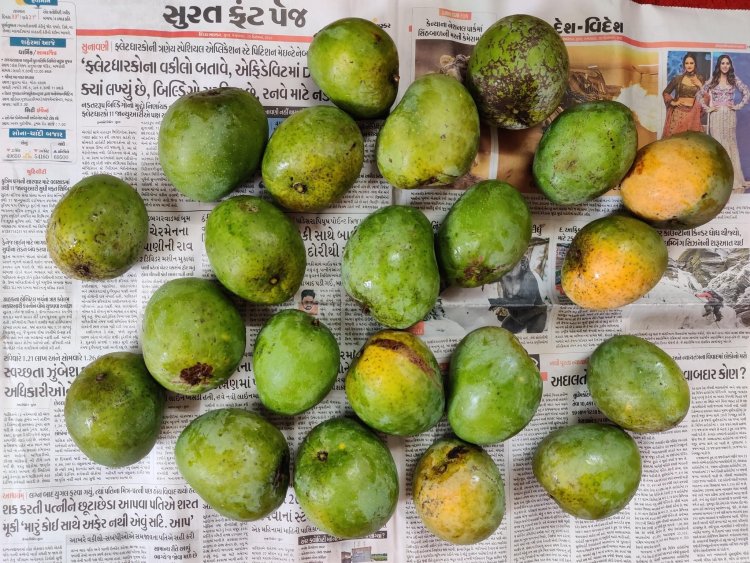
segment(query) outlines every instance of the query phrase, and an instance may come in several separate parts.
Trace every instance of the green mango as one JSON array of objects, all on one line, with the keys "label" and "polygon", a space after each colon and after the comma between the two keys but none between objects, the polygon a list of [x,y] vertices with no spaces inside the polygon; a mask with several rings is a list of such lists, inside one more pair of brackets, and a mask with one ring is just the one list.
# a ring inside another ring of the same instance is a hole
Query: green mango
[{"label": "green mango", "polygon": [[184,479],[208,505],[227,518],[240,521],[253,521],[264,517],[280,506],[285,499],[290,479],[289,471],[290,453],[286,438],[275,426],[258,414],[238,408],[223,408],[209,411],[193,420],[181,433],[176,442],[174,451],[177,468]]},{"label": "green mango", "polygon": [[308,50],[307,57],[308,68],[314,81],[333,103],[357,119],[375,119],[386,115],[397,95],[399,76],[399,62],[397,48],[388,33],[371,21],[354,17],[337,20],[327,25],[315,34]]},{"label": "green mango", "polygon": [[605,518],[618,512],[625,507],[635,494],[640,482],[642,469],[639,449],[632,437],[620,428],[612,425],[595,423],[578,423],[555,430],[547,435],[536,448],[532,461],[532,470],[539,483],[564,511],[578,518],[593,520]]},{"label": "green mango", "polygon": [[150,298],[144,312],[141,342],[144,359],[149,371],[160,384],[175,392],[187,395],[196,395],[217,387],[222,384],[233,374],[243,357],[246,341],[246,329],[242,318],[232,302],[213,281],[197,278],[177,278],[164,283]]},{"label": "green mango", "polygon": [[218,204],[208,216],[205,232],[205,247],[207,256],[212,268],[222,285],[240,297],[254,303],[265,304],[280,304],[291,298],[300,286],[306,269],[306,252],[302,238],[296,225],[275,205],[258,197],[248,195],[232,197]]},{"label": "green mango", "polygon": [[128,352],[115,352],[101,356],[89,364],[76,376],[65,397],[64,415],[67,431],[78,448],[90,459],[96,463],[110,467],[121,467],[133,464],[144,458],[153,448],[160,431],[166,400],[165,390],[154,380],[148,371],[141,355]]},{"label": "green mango", "polygon": [[480,134],[478,113],[474,101],[464,86],[454,78],[441,74],[428,74],[416,79],[406,90],[401,100],[384,122],[376,141],[376,160],[379,171],[388,182],[398,188],[407,189],[450,184],[469,171],[477,154]]},{"label": "green mango", "polygon": [[636,125],[631,110],[622,103],[608,100],[581,103],[567,109],[558,115],[543,135],[534,156],[532,171],[535,182],[545,196],[555,203],[565,205],[577,204],[592,200],[617,186],[631,167],[636,155],[638,139]]},{"label": "green mango", "polygon": [[309,409],[321,401],[332,388],[337,378],[340,362],[340,352],[338,344],[330,329],[317,318],[299,310],[287,309],[274,314],[262,327],[256,339],[253,354],[253,369],[259,397],[264,406],[277,413],[287,415],[296,415]]},{"label": "green mango", "polygon": [[357,227],[345,245],[342,261],[342,281],[346,292],[364,307],[380,323],[391,328],[406,328],[423,319],[435,304],[439,293],[440,279],[435,253],[433,232],[430,222],[422,212],[409,206],[391,205],[382,208],[368,215]]},{"label": "green mango", "polygon": [[542,398],[543,386],[538,367],[515,336],[505,328],[487,326],[476,329],[464,337],[455,349],[450,362],[447,416],[452,430],[462,439],[475,444],[484,445],[499,443],[512,437],[524,428],[534,416]]},{"label": "green mango", "polygon": [[317,424],[304,439],[296,456],[293,486],[298,501],[308,520],[324,532],[345,539],[358,538],[375,532],[385,525],[393,514],[398,501],[399,487],[396,465],[388,448],[377,436],[357,422],[347,418],[333,418]]},{"label": "green mango", "polygon": [[468,189],[452,206],[441,225],[437,235],[437,254],[443,275],[449,284],[464,287],[475,287],[496,282],[514,267],[523,256],[531,239],[532,226],[531,215],[524,199],[514,187],[502,181],[487,180],[478,183]]},{"label": "green mango", "polygon": [[656,345],[642,338],[632,335],[616,335],[601,343],[592,354],[588,363],[587,384],[594,402],[604,415],[623,428],[635,432],[658,432],[670,429],[680,423],[688,413],[690,402],[690,391],[682,371],[672,357]]},{"label": "green mango", "polygon": [[427,529],[438,537],[451,543],[464,545],[477,543],[487,538],[499,527],[505,512],[505,500],[504,483],[498,468],[492,458],[481,447],[450,437],[436,440],[420,458],[414,470],[413,478],[412,495],[417,514]]},{"label": "green mango", "polygon": [[100,174],[86,177],[70,188],[53,209],[46,230],[46,244],[50,256],[59,269],[68,276],[82,280],[98,280],[114,278],[124,273],[138,261],[148,238],[148,217],[145,205],[137,191],[125,182],[111,175]]},{"label": "green mango", "polygon": [[383,329],[370,337],[348,369],[345,384],[347,398],[357,416],[370,427],[385,433],[403,436],[416,435],[434,426],[443,415],[445,400],[442,377],[438,364],[432,352],[420,338],[408,332]]},{"label": "green mango", "polygon": [[329,106],[315,106],[302,109],[284,120],[273,133],[264,154],[262,162],[262,175],[265,186],[276,202],[289,210],[305,212],[322,210],[339,200],[353,185],[362,169],[364,157],[364,142],[362,134],[355,121],[341,109]]},{"label": "green mango", "polygon": [[199,201],[216,201],[229,193],[242,182],[250,178],[259,167],[268,136],[268,121],[263,107],[257,98],[249,92],[237,87],[224,87],[189,93],[177,99],[168,109],[161,122],[158,137],[158,153],[159,161],[167,178],[179,192],[191,199]]}]

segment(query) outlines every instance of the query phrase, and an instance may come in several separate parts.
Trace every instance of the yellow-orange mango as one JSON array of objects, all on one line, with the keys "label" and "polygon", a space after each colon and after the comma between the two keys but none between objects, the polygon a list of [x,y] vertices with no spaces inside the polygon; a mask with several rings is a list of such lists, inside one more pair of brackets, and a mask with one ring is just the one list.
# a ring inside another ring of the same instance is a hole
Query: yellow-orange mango
[{"label": "yellow-orange mango", "polygon": [[570,300],[582,307],[593,309],[610,309],[620,307],[639,299],[656,285],[666,270],[668,259],[666,245],[657,231],[643,221],[627,216],[614,215],[595,220],[587,224],[576,234],[564,259],[561,274],[562,289]]},{"label": "yellow-orange mango", "polygon": [[658,140],[642,147],[638,152],[632,167],[621,183],[621,191],[624,205],[635,215],[655,226],[681,229],[692,228],[706,223],[720,213],[731,195],[733,182],[733,168],[727,152],[721,144],[712,137],[704,133],[691,131]]}]

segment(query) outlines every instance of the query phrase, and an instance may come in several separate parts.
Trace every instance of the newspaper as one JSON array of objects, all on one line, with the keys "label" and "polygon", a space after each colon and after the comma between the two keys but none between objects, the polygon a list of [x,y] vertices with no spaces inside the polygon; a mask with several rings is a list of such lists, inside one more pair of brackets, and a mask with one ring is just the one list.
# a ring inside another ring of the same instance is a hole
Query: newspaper
[{"label": "newspaper", "polygon": [[[210,561],[318,561],[697,562],[750,561],[748,482],[748,365],[750,308],[750,105],[736,111],[740,179],[724,211],[707,225],[686,231],[662,231],[669,250],[669,268],[660,283],[637,303],[611,311],[586,311],[568,302],[559,286],[561,260],[574,234],[587,222],[621,208],[616,189],[591,203],[567,207],[551,205],[532,185],[529,165],[544,126],[513,132],[482,127],[480,152],[470,173],[450,187],[399,192],[381,179],[374,161],[374,143],[382,121],[360,121],[366,144],[364,170],[343,200],[318,214],[291,214],[305,241],[309,266],[296,297],[276,308],[236,302],[246,321],[248,348],[238,371],[222,387],[193,398],[170,393],[158,444],[144,460],[123,469],[110,469],[90,463],[69,439],[62,414],[66,391],[83,366],[106,352],[139,350],[140,322],[147,299],[164,281],[183,276],[213,277],[203,246],[204,222],[214,205],[188,201],[167,183],[157,160],[156,139],[162,115],[181,94],[222,85],[242,87],[256,94],[266,108],[271,128],[300,107],[329,102],[309,76],[305,54],[314,33],[334,19],[354,15],[375,21],[396,40],[400,57],[400,93],[421,74],[441,71],[460,78],[473,46],[486,27],[505,15],[522,12],[537,15],[552,24],[565,40],[571,59],[570,83],[562,108],[587,99],[616,99],[635,111],[640,147],[665,135],[670,83],[687,51],[696,53],[697,73],[708,79],[719,54],[730,53],[737,77],[750,84],[747,12],[662,8],[612,0],[498,2],[490,0],[371,0],[367,2],[286,0],[104,3],[90,0],[20,0],[2,2],[1,101],[2,375],[0,379],[2,478],[0,560],[9,562]],[[311,427],[333,416],[352,413],[342,388],[346,369],[367,337],[381,327],[344,294],[339,273],[343,248],[354,227],[369,213],[392,202],[412,205],[424,211],[436,227],[464,188],[486,177],[507,180],[523,193],[533,213],[533,237],[525,257],[500,283],[469,290],[446,289],[427,318],[413,327],[446,369],[454,347],[469,331],[481,326],[503,326],[514,332],[539,365],[544,382],[543,402],[529,426],[507,442],[486,448],[502,471],[508,507],[500,528],[488,539],[474,546],[454,546],[434,537],[422,527],[410,497],[412,472],[419,455],[449,428],[444,418],[434,429],[412,438],[385,437],[398,466],[401,490],[397,511],[383,529],[363,539],[343,541],[318,531],[305,517],[291,487],[282,506],[260,521],[240,523],[219,516],[180,478],[172,449],[181,429],[208,409],[237,405],[263,414],[283,431],[293,452]],[[677,428],[658,434],[634,436],[643,455],[643,480],[635,497],[621,513],[597,523],[565,516],[534,480],[529,460],[536,445],[548,431],[575,421],[603,420],[586,389],[586,362],[593,349],[607,337],[622,333],[638,334],[666,349],[682,368],[693,395],[690,413]],[[140,262],[122,277],[104,282],[74,282],[56,269],[46,251],[44,232],[52,207],[72,184],[93,173],[115,174],[139,189],[150,214],[149,240]],[[252,345],[263,322],[279,309],[301,307],[301,290],[314,290],[313,313],[332,329],[341,347],[340,377],[326,400],[296,418],[272,415],[261,406],[253,380]],[[266,196],[259,175],[234,192]],[[719,303],[706,297],[709,289],[721,295]]]}]

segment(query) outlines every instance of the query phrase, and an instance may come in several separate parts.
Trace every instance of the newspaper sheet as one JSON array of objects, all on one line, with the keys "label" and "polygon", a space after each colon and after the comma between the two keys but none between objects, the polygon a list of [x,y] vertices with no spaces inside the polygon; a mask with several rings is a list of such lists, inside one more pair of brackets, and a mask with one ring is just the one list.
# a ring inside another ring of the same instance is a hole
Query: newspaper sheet
[{"label": "newspaper sheet", "polygon": [[[747,12],[661,8],[614,0],[496,2],[491,0],[371,0],[367,2],[286,0],[104,3],[91,0],[8,0],[1,4],[0,176],[2,249],[2,375],[0,379],[2,478],[0,560],[11,562],[200,561],[320,561],[695,562],[750,561],[748,478],[748,352],[750,344],[750,106],[737,95],[736,132],[726,148],[737,154],[735,191],[722,213],[707,225],[686,231],[661,231],[669,250],[669,270],[656,287],[635,304],[609,311],[589,312],[570,303],[559,288],[561,260],[575,233],[586,223],[622,207],[616,189],[592,202],[564,208],[550,203],[534,188],[528,169],[544,126],[513,132],[483,127],[479,154],[470,173],[450,188],[398,191],[382,180],[374,160],[374,143],[382,121],[359,121],[365,140],[365,164],[358,182],[342,200],[319,214],[291,214],[305,241],[309,265],[298,295],[277,308],[237,302],[246,322],[248,347],[244,361],[224,386],[194,398],[170,394],[161,434],[151,454],[123,469],[108,469],[88,461],[68,438],[62,413],[67,390],[80,369],[99,356],[112,351],[138,351],[142,309],[157,286],[179,276],[213,277],[201,237],[212,206],[182,198],[163,176],[155,147],[160,121],[169,105],[185,93],[227,84],[252,91],[264,105],[272,128],[300,107],[330,102],[309,76],[305,54],[314,33],[332,20],[354,15],[375,21],[396,40],[400,57],[400,94],[417,76],[438,71],[460,78],[477,39],[498,18],[523,11],[553,24],[568,46],[571,64],[570,83],[561,109],[585,100],[614,99],[629,105],[636,117],[640,147],[667,134],[667,91],[687,51],[695,53],[698,73],[708,80],[719,55],[731,54],[736,77],[750,84]],[[427,318],[411,329],[426,341],[444,368],[459,340],[478,326],[503,326],[515,333],[539,365],[545,383],[542,404],[529,426],[509,441],[487,448],[503,474],[508,505],[501,527],[488,539],[474,546],[454,546],[432,536],[421,525],[411,500],[411,473],[420,454],[449,429],[445,419],[429,432],[410,438],[385,437],[398,466],[401,491],[396,513],[382,530],[363,539],[343,541],[321,532],[306,520],[291,487],[282,506],[261,521],[239,523],[220,516],[187,485],[176,469],[173,450],[179,432],[200,413],[228,405],[263,413],[283,431],[293,452],[313,425],[334,416],[352,413],[342,388],[346,369],[367,337],[381,327],[344,293],[340,277],[341,252],[354,227],[369,213],[392,202],[417,206],[437,226],[464,188],[484,178],[504,179],[522,192],[533,213],[533,237],[525,257],[500,283],[469,290],[446,289]],[[642,335],[670,352],[683,370],[693,395],[690,413],[677,428],[663,433],[634,436],[643,454],[643,480],[632,502],[616,516],[595,523],[566,516],[543,491],[531,474],[531,453],[546,432],[574,421],[604,420],[586,389],[586,359],[604,338],[623,333]],[[149,239],[139,263],[122,277],[104,282],[74,282],[56,269],[46,251],[44,231],[52,207],[72,184],[91,173],[115,174],[135,186],[146,202],[150,221]],[[281,308],[306,308],[333,329],[341,348],[340,378],[327,399],[296,418],[272,415],[261,406],[252,376],[252,344],[263,322]],[[234,192],[266,196],[259,175]],[[313,290],[314,304],[301,302],[302,290]],[[705,297],[709,289],[722,297],[718,302]]]}]

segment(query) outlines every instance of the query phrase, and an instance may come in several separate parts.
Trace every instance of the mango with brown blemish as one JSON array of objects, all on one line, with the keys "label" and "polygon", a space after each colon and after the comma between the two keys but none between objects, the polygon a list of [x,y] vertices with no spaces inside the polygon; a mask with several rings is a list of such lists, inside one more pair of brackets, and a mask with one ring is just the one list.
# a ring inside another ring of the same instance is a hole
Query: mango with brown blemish
[{"label": "mango with brown blemish", "polygon": [[611,309],[626,305],[642,297],[658,283],[666,270],[668,258],[666,245],[657,231],[642,221],[628,216],[614,215],[595,220],[584,226],[575,236],[564,258],[561,274],[562,289],[568,298],[581,307],[592,309]]},{"label": "mango with brown blemish", "polygon": [[381,330],[369,338],[347,371],[345,386],[347,397],[354,411],[368,426],[385,433],[403,436],[419,434],[434,426],[442,416],[445,404],[442,376],[437,362],[432,352],[420,338],[408,332],[392,330]]},{"label": "mango with brown blemish", "polygon": [[724,207],[731,195],[733,182],[733,168],[727,152],[721,144],[708,134],[690,131],[652,142],[639,150],[632,167],[621,183],[621,193],[625,207],[638,217],[654,226],[677,229],[686,229],[703,225],[718,215]]}]

